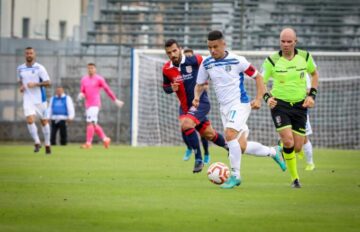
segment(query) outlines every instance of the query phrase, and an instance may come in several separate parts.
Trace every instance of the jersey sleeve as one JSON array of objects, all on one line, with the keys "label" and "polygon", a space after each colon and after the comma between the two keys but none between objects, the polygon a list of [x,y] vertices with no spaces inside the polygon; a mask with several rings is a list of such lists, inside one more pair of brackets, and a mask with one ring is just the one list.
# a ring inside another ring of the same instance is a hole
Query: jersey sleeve
[{"label": "jersey sleeve", "polygon": [[243,72],[248,76],[252,78],[255,78],[258,72],[257,71],[255,67],[250,63],[249,63],[245,57],[240,56],[238,59],[240,63],[240,72]]},{"label": "jersey sleeve", "polygon": [[173,93],[172,87],[171,86],[171,82],[168,78],[164,72],[163,73],[163,84],[162,86],[165,93],[169,94]]},{"label": "jersey sleeve", "polygon": [[196,82],[198,84],[204,84],[208,83],[209,75],[203,64],[205,63],[202,62],[199,68]]},{"label": "jersey sleeve", "polygon": [[48,74],[46,70],[43,66],[40,66],[39,71],[39,75],[41,79],[41,81],[50,81],[49,75]]},{"label": "jersey sleeve", "polygon": [[86,94],[84,82],[84,78],[82,78],[80,84],[80,92],[84,94],[85,95]]},{"label": "jersey sleeve", "polygon": [[99,78],[101,87],[103,88],[106,93],[111,99],[111,100],[115,101],[116,100],[116,96],[115,95],[107,83],[104,78]]},{"label": "jersey sleeve", "polygon": [[272,70],[273,66],[272,65],[269,61],[270,60],[266,59],[265,60],[262,66],[262,74],[264,82],[267,83],[272,75]]},{"label": "jersey sleeve", "polygon": [[200,66],[203,60],[203,57],[200,55],[195,55],[198,63],[198,66]]},{"label": "jersey sleeve", "polygon": [[316,70],[316,65],[311,54],[309,52],[309,57],[307,61],[307,72],[311,74],[312,73]]}]

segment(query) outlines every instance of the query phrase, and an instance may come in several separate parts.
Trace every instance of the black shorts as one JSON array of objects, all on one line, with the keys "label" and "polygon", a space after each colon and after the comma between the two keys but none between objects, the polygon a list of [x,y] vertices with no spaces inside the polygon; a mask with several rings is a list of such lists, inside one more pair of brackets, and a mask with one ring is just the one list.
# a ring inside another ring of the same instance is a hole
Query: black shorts
[{"label": "black shorts", "polygon": [[277,131],[279,131],[285,128],[291,128],[294,133],[305,136],[306,129],[307,113],[307,108],[304,108],[302,105],[304,101],[297,102],[295,103],[291,103],[277,99],[276,98],[277,104],[271,111],[272,118]]}]

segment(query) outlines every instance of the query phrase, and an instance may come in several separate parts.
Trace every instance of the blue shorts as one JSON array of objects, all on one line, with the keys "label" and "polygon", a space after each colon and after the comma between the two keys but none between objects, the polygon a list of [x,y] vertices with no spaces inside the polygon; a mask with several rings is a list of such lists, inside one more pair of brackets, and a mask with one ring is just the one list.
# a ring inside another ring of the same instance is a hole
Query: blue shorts
[{"label": "blue shorts", "polygon": [[210,108],[210,103],[205,102],[205,103],[200,102],[199,107],[196,109],[193,107],[192,106],[186,114],[179,106],[179,118],[188,117],[190,118],[198,125],[206,121],[209,121],[207,117],[208,112],[209,114]]}]

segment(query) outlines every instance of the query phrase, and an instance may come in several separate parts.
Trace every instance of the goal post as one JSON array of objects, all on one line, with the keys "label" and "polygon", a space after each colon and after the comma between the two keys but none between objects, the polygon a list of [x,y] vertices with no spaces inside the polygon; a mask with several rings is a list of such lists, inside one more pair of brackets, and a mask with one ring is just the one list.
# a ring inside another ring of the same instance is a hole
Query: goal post
[{"label": "goal post", "polygon": [[[354,149],[360,149],[360,76],[359,72],[360,62],[360,52],[311,52],[318,67],[319,75],[319,89],[315,108],[309,110],[313,134],[310,138],[315,147]],[[178,121],[178,101],[175,94],[166,94],[162,88],[162,66],[168,60],[164,51],[160,49],[132,49],[132,58],[131,97],[132,101],[131,112],[131,146],[155,146],[178,145],[183,144]],[[249,139],[261,142],[266,145],[272,145],[276,144],[278,137],[273,124],[268,107],[263,103],[261,109],[252,111],[248,120],[248,124],[250,131]],[[219,132],[223,132],[217,100],[210,81],[209,97],[211,102],[211,109],[209,116],[214,128]],[[260,70],[262,64],[266,57],[275,51],[231,51],[235,54],[245,56],[247,60]],[[250,97],[255,97],[256,88],[254,80],[246,78],[245,85]],[[194,53],[208,56],[208,51],[201,50]]]}]

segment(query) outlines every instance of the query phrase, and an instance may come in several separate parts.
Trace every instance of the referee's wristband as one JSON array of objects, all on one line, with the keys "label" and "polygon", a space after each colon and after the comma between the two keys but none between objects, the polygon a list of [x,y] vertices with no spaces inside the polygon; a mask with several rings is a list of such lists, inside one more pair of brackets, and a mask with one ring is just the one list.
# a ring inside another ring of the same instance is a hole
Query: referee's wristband
[{"label": "referee's wristband", "polygon": [[315,88],[311,88],[308,94],[308,96],[312,97],[315,101],[315,99],[317,94],[317,89]]},{"label": "referee's wristband", "polygon": [[264,101],[267,103],[268,100],[271,96],[267,91],[263,96]]}]

